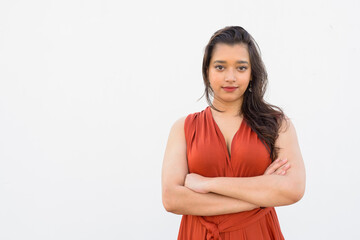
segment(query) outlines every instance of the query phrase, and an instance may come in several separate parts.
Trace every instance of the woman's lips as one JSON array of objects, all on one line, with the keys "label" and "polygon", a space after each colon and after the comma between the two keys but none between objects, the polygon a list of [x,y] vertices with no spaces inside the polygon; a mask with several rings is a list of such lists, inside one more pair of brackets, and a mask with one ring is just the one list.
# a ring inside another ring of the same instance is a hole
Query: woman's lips
[{"label": "woman's lips", "polygon": [[223,87],[224,90],[228,92],[232,92],[236,90],[238,88],[236,87]]}]

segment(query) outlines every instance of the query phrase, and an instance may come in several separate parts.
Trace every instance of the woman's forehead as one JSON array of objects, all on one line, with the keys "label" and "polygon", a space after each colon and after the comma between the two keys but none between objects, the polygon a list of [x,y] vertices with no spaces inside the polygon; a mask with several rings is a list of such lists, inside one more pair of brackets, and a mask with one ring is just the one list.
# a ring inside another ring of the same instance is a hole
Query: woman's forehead
[{"label": "woman's forehead", "polygon": [[216,44],[213,50],[211,61],[213,62],[216,61],[231,61],[229,60],[238,61],[249,61],[249,54],[248,49],[246,44],[241,43],[235,44],[231,44],[220,43]]}]

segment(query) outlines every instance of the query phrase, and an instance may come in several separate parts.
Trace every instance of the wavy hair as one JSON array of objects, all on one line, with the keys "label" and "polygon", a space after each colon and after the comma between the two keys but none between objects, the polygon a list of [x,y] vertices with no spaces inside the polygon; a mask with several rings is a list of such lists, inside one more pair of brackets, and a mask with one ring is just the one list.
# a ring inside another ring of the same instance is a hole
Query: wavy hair
[{"label": "wavy hair", "polygon": [[278,137],[278,132],[284,119],[286,121],[285,115],[281,108],[270,104],[264,100],[264,96],[268,83],[267,72],[260,54],[260,49],[253,37],[243,28],[239,26],[229,26],[215,32],[209,41],[205,49],[203,60],[202,71],[203,79],[205,86],[204,94],[210,107],[217,111],[220,111],[212,105],[213,92],[210,86],[208,75],[208,71],[214,48],[218,43],[222,43],[230,45],[239,44],[246,44],[249,53],[251,69],[251,93],[249,90],[249,85],[244,94],[243,99],[243,103],[239,112],[243,114],[243,118],[264,144],[268,151],[273,162],[278,157],[278,147],[275,146],[275,142]]}]

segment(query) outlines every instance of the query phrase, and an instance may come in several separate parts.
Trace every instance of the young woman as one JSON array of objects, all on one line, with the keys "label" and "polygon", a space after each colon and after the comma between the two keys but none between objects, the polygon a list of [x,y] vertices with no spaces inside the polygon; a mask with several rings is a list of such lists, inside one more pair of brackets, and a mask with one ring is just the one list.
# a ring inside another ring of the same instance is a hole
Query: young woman
[{"label": "young woman", "polygon": [[301,199],[305,190],[305,170],[294,126],[279,108],[265,102],[263,98],[267,83],[267,74],[261,58],[257,44],[248,32],[242,28],[235,26],[218,30],[211,38],[205,50],[203,61],[203,78],[205,86],[205,93],[209,106],[201,112],[191,114],[176,121],[171,129],[164,157],[162,173],[162,198],[165,209],[170,212],[183,215],[177,240],[206,239],[238,240],[284,239],[280,227],[274,207],[293,204]]}]

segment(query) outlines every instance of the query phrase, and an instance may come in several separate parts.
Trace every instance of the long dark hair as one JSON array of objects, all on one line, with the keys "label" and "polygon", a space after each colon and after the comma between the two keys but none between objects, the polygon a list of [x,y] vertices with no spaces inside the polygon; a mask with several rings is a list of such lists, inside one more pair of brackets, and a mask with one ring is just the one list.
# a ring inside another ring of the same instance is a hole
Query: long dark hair
[{"label": "long dark hair", "polygon": [[205,86],[205,90],[204,94],[208,103],[215,111],[220,111],[214,107],[211,100],[213,94],[208,77],[208,72],[210,61],[212,57],[213,50],[217,43],[222,43],[231,45],[238,44],[246,44],[249,53],[251,69],[251,93],[248,86],[243,97],[243,102],[239,112],[243,114],[243,118],[253,131],[255,131],[268,150],[273,161],[277,158],[279,149],[275,146],[275,142],[278,137],[278,132],[283,120],[286,120],[284,113],[281,108],[278,107],[265,102],[264,97],[268,81],[265,67],[260,55],[260,49],[253,37],[243,28],[238,26],[230,26],[219,30],[214,33],[206,47],[203,59],[202,73]]}]

